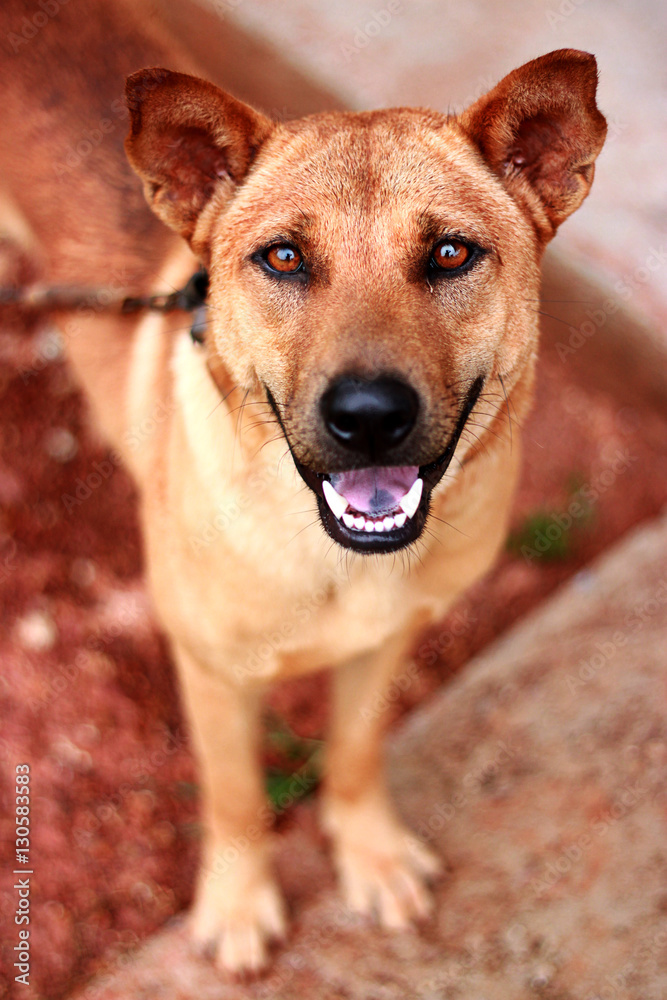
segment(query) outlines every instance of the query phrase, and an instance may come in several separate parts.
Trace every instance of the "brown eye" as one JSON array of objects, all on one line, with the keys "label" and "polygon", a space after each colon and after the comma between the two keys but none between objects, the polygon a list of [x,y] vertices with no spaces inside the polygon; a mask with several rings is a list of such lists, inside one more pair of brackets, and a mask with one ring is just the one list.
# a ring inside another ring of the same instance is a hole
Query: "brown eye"
[{"label": "brown eye", "polygon": [[283,273],[293,273],[299,270],[302,266],[302,259],[301,255],[297,249],[287,244],[277,244],[269,248],[265,255],[265,260],[273,270]]},{"label": "brown eye", "polygon": [[437,244],[434,250],[432,260],[438,269],[449,271],[454,270],[460,267],[471,258],[471,250],[460,241],[455,239],[446,239]]}]

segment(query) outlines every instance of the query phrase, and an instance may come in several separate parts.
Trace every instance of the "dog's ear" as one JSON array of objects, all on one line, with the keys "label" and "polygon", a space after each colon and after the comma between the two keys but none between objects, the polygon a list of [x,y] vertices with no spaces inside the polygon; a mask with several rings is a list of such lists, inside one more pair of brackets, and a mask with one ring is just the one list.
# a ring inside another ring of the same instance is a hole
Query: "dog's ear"
[{"label": "dog's ear", "polygon": [[213,196],[225,198],[246,174],[259,148],[274,126],[270,120],[208,82],[195,77],[159,68],[137,71],[126,80],[126,98],[132,123],[125,145],[129,161],[143,182],[147,199],[153,210],[167,225],[192,242],[200,215]]},{"label": "dog's ear", "polygon": [[597,66],[594,56],[578,50],[562,49],[533,60],[510,73],[490,92],[478,100],[461,115],[459,123],[480,150],[489,167],[501,178],[510,192],[527,206],[546,237],[550,238],[562,221],[579,206],[588,193],[593,179],[595,160],[603,145],[606,133],[606,120],[596,107]]}]

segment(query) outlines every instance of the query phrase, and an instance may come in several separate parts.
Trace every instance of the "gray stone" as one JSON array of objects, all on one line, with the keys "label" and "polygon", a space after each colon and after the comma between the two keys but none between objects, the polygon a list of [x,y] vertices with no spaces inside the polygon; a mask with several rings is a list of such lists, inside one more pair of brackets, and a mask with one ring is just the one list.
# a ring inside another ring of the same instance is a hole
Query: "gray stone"
[{"label": "gray stone", "polygon": [[331,866],[309,819],[285,838],[279,857],[280,874],[293,910],[293,930],[287,946],[277,952],[270,974],[255,984],[225,984],[209,963],[192,953],[180,924],[172,925],[76,995],[76,1000],[258,998],[326,1000],[343,997],[357,1000],[534,1000],[658,1000],[667,995],[666,681],[667,635],[667,517],[662,517],[623,541],[476,660],[430,704],[419,710],[390,742],[389,757],[393,789],[405,819],[447,859],[447,874],[436,888],[436,914],[418,933],[392,934],[364,925],[346,913],[333,887]]}]

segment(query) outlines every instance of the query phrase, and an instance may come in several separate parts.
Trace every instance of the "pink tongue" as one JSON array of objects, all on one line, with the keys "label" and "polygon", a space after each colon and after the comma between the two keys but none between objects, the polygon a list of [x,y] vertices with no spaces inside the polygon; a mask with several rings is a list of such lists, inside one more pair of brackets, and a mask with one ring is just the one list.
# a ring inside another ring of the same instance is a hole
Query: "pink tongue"
[{"label": "pink tongue", "polygon": [[378,515],[392,512],[398,507],[398,503],[416,481],[419,471],[419,467],[397,467],[373,468],[375,467],[332,474],[330,477],[333,488],[347,500],[350,506],[361,513]]}]

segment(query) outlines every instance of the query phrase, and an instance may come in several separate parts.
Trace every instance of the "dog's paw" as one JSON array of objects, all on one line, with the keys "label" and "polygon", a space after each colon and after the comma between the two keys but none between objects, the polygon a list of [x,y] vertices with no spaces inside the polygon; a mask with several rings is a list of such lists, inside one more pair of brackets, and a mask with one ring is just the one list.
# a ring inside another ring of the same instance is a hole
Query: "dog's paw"
[{"label": "dog's paw", "polygon": [[334,839],[336,865],[347,904],[354,912],[375,917],[384,928],[401,929],[429,916],[433,906],[433,898],[427,884],[442,872],[442,862],[395,818],[388,809],[376,804],[354,805],[328,802],[325,815],[325,824]]},{"label": "dog's paw", "polygon": [[[269,941],[284,939],[286,932],[286,917],[281,893],[269,872],[249,872],[234,871],[232,877],[202,872],[198,892],[188,921],[191,939],[202,952],[213,957],[216,967],[234,977],[255,976],[267,966]],[[237,859],[232,866],[248,869],[247,859]]]}]

